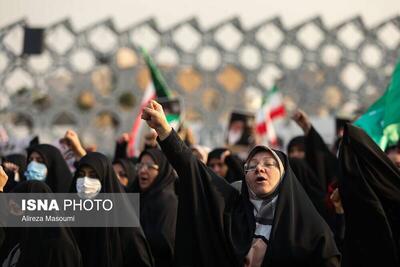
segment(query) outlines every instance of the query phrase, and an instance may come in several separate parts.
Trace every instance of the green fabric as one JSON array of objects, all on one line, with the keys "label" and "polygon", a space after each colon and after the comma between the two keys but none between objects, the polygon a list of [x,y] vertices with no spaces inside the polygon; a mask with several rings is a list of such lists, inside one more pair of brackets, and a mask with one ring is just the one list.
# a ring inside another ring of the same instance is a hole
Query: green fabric
[{"label": "green fabric", "polygon": [[173,128],[177,130],[178,130],[180,125],[181,119],[180,114],[166,114],[166,118],[168,122],[171,126]]},{"label": "green fabric", "polygon": [[271,95],[279,91],[279,89],[275,84],[271,89],[265,92],[263,96],[261,106],[263,106],[267,101],[270,96]]},{"label": "green fabric", "polygon": [[171,97],[171,93],[165,80],[161,72],[157,67],[150,56],[144,48],[140,48],[140,50],[145,61],[149,69],[154,86],[156,92],[157,98],[166,97],[164,98],[169,98]]},{"label": "green fabric", "polygon": [[[172,100],[172,94],[161,72],[157,67],[151,57],[144,48],[140,48],[140,50],[145,61],[151,74],[152,81],[156,92],[156,98],[162,98]],[[166,117],[168,122],[174,129],[178,129],[179,128],[181,117],[180,119],[180,114],[166,114]]]},{"label": "green fabric", "polygon": [[395,144],[399,141],[400,135],[400,61],[396,67],[392,75],[391,83],[390,83],[383,96],[376,101],[372,106],[370,106],[366,113],[361,116],[354,124],[364,129],[367,133],[383,150],[387,147]]}]

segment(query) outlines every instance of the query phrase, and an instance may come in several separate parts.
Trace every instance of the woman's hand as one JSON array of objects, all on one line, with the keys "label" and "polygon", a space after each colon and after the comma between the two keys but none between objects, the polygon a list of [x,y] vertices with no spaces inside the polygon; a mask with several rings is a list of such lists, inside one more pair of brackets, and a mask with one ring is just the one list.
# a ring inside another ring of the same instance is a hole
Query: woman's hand
[{"label": "woman's hand", "polygon": [[4,187],[6,184],[7,183],[8,177],[2,166],[0,166],[0,192],[3,192]]},{"label": "woman's hand", "polygon": [[148,106],[143,109],[142,115],[142,119],[146,121],[146,122],[149,126],[150,127],[156,131],[160,139],[161,140],[165,140],[169,135],[172,130],[172,128],[168,123],[162,107],[160,104],[153,100],[148,104]]},{"label": "woman's hand", "polygon": [[307,114],[303,111],[300,109],[299,109],[293,114],[292,119],[303,131],[305,135],[307,135],[311,129],[312,125]]}]

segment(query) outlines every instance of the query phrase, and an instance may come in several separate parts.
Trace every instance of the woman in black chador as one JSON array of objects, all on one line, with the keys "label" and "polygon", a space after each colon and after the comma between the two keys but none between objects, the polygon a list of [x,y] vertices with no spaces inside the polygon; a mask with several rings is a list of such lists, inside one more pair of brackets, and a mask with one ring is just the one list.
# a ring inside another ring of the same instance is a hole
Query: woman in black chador
[{"label": "woman in black chador", "polygon": [[[74,232],[82,255],[83,262],[85,267],[104,267],[153,266],[153,261],[148,243],[140,227],[134,228],[101,227],[87,228],[74,228]],[[125,192],[118,180],[114,171],[110,160],[102,154],[97,152],[92,152],[84,156],[78,163],[77,169],[71,189],[71,192],[77,192],[80,197],[85,198],[93,198],[99,193],[123,193]]]},{"label": "woman in black chador", "polygon": [[370,266],[382,266],[389,267],[400,266],[400,171],[386,155],[374,142],[368,135],[359,128],[348,124],[345,129],[339,154],[341,175],[339,175],[339,188],[345,212],[346,227],[343,250],[343,266],[347,267]]},{"label": "woman in black chador", "polygon": [[[1,266],[6,267],[51,267],[55,266],[64,267],[79,267],[83,266],[80,252],[76,241],[69,227],[63,227],[36,227],[14,228],[6,228],[6,232],[8,244],[13,244],[13,247],[8,246],[8,254]],[[26,181],[19,184],[13,189],[12,193],[52,193],[51,189],[45,183],[38,181]],[[2,247],[2,250],[7,248]]]},{"label": "woman in black chador", "polygon": [[138,171],[138,177],[133,186],[133,192],[140,193],[140,222],[147,239],[151,247],[152,253],[154,257],[156,267],[163,266],[173,266],[176,222],[177,214],[178,199],[175,193],[175,183],[177,179],[172,167],[168,162],[161,150],[153,148],[142,152],[139,158]]},{"label": "woman in black chador", "polygon": [[29,147],[28,150],[27,169],[25,173],[26,180],[32,180],[43,181],[51,188],[52,192],[57,193],[68,193],[71,185],[72,179],[72,175],[59,149],[51,145],[45,144],[40,144]]},{"label": "woman in black chador", "polygon": [[119,158],[113,161],[113,168],[118,179],[120,183],[125,190],[126,191],[130,191],[131,188],[134,182],[137,178],[137,171],[135,165],[131,159],[125,158]]},{"label": "woman in black chador", "polygon": [[178,191],[179,199],[175,255],[177,266],[331,266],[340,266],[340,255],[336,247],[333,236],[328,226],[317,212],[290,168],[287,157],[284,153],[262,146],[257,146],[250,152],[245,165],[245,171],[240,192],[233,188],[222,178],[218,176],[197,159],[167,123],[161,106],[153,100],[143,112],[142,118],[158,133],[160,146],[171,164],[177,172],[180,178]]}]

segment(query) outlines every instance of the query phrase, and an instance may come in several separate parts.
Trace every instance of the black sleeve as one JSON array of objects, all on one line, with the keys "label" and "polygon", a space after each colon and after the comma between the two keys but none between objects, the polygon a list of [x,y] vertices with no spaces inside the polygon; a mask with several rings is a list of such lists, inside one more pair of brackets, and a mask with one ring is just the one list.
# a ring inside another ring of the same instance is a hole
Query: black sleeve
[{"label": "black sleeve", "polygon": [[128,143],[126,142],[120,142],[122,143],[116,142],[114,157],[114,160],[122,158],[126,158],[128,157],[126,151],[127,151],[127,147]]},{"label": "black sleeve", "polygon": [[345,218],[344,214],[336,214],[334,218],[334,223],[333,230],[335,238],[336,243],[339,250],[342,251],[345,234]]},{"label": "black sleeve", "polygon": [[157,148],[157,145],[153,146],[148,144],[145,144],[144,149],[144,150],[148,149]]},{"label": "black sleeve", "polygon": [[325,267],[340,267],[341,265],[339,258],[340,257],[332,257],[328,259],[327,259],[322,266]]},{"label": "black sleeve", "polygon": [[[1,252],[1,248],[5,239],[5,233],[2,222],[0,219],[0,250]],[[0,214],[2,217],[5,216],[5,211],[6,213],[5,207],[6,207],[5,203],[0,203]],[[0,191],[0,194],[4,193]],[[0,262],[1,264],[1,260]]]},{"label": "black sleeve", "polygon": [[[238,192],[232,187],[222,178],[217,175],[194,156],[191,150],[180,138],[174,130],[173,130],[169,136],[164,140],[159,142],[161,148],[170,163],[176,171],[180,179],[180,184],[185,181],[190,182],[200,187],[188,188],[184,190],[197,191],[192,193],[206,193],[198,191],[201,189],[207,189],[211,191],[207,193],[215,194],[215,197],[222,197],[225,201],[232,197],[232,194],[237,196]],[[203,197],[209,198],[209,195],[198,196]]]},{"label": "black sleeve", "polygon": [[244,171],[243,162],[235,155],[230,155],[225,158],[225,162],[228,167],[228,177],[225,177],[229,183],[233,183],[234,182],[242,179],[242,176],[243,178],[245,174]]},{"label": "black sleeve", "polygon": [[150,246],[141,228],[133,228],[133,232],[131,228],[120,228],[121,236],[124,240],[125,245],[123,246],[123,250],[124,260],[123,267],[135,266],[142,267],[149,267],[154,266],[154,259],[151,250]]},{"label": "black sleeve", "polygon": [[78,267],[83,266],[81,255],[78,251],[76,247],[72,244],[62,239],[54,240],[47,241],[45,245],[47,248],[46,252],[46,256],[39,260],[41,266],[46,267],[58,266],[63,267]]},{"label": "black sleeve", "polygon": [[150,214],[143,216],[141,213],[141,219],[144,233],[145,233],[153,254],[156,266],[173,266],[175,237],[176,233],[175,229],[177,217],[177,199],[175,195],[161,192],[163,196],[156,200]]},{"label": "black sleeve", "polygon": [[338,160],[332,153],[327,146],[318,132],[312,127],[309,133],[305,137],[305,145],[306,159],[310,167],[312,168],[316,175],[320,180],[324,190],[327,190],[328,186],[331,182],[337,178],[337,172],[339,167]]},{"label": "black sleeve", "polygon": [[[190,148],[182,141],[174,130],[164,141],[158,140],[162,150],[173,167],[177,172],[180,180],[179,181],[178,191],[179,199],[175,247],[175,259],[178,266],[236,266],[237,260],[232,248],[232,241],[231,234],[233,226],[229,225],[232,207],[239,197],[239,192],[227,183],[223,178],[218,176],[194,156]],[[241,224],[244,233],[246,232],[245,225]]]},{"label": "black sleeve", "polygon": [[0,248],[1,248],[5,238],[5,235],[3,227],[0,227]]}]

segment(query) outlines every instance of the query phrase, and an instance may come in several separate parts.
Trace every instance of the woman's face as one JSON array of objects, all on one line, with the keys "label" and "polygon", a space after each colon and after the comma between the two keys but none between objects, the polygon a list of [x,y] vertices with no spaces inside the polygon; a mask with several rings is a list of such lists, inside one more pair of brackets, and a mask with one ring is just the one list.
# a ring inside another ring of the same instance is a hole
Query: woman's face
[{"label": "woman's face", "polygon": [[289,158],[305,159],[305,152],[303,148],[297,145],[294,145],[289,149],[288,154]]},{"label": "woman's face", "polygon": [[398,148],[394,149],[393,149],[387,153],[387,155],[392,162],[400,169],[400,149]]},{"label": "woman's face", "polygon": [[211,158],[213,159],[209,159],[208,166],[209,167],[217,174],[222,177],[224,177],[226,176],[228,171],[228,167],[224,161],[219,158]]},{"label": "woman's face", "polygon": [[129,182],[126,171],[124,169],[122,165],[118,163],[114,163],[116,164],[113,164],[113,168],[121,185],[126,186],[124,187],[128,186],[128,182]]},{"label": "woman's face", "polygon": [[140,162],[138,166],[138,180],[140,189],[144,192],[145,191],[149,189],[150,187],[154,182],[159,173],[159,167],[150,156],[145,154],[141,158]]},{"label": "woman's face", "polygon": [[97,196],[97,194],[101,192],[102,186],[102,184],[100,178],[96,172],[92,167],[85,165],[84,165],[79,168],[77,172],[76,189],[79,196],[79,197],[87,199],[91,199]]},{"label": "woman's face", "polygon": [[245,172],[246,170],[245,178],[247,183],[250,188],[257,196],[261,198],[273,192],[277,186],[280,180],[280,172],[278,163],[270,152],[257,152],[246,164]]}]

